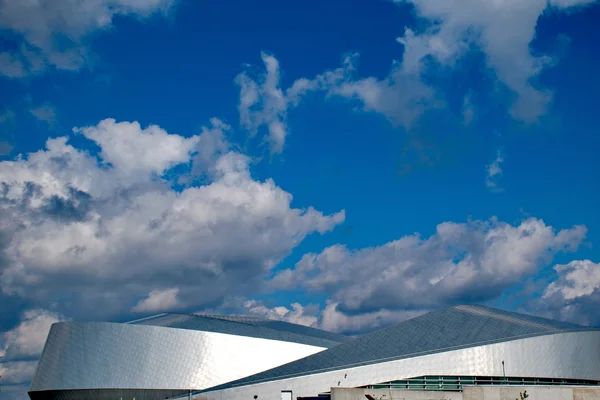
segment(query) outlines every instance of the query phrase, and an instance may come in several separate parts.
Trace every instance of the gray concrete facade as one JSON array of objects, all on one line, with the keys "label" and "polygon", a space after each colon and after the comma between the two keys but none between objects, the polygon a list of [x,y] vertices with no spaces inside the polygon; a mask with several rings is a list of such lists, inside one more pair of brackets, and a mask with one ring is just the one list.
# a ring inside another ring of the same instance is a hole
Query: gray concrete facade
[{"label": "gray concrete facade", "polygon": [[366,394],[372,395],[375,400],[520,400],[520,394],[526,392],[529,400],[600,400],[600,387],[559,387],[537,386],[480,386],[478,387],[465,387],[462,392],[426,391],[417,390],[379,389],[332,388],[331,393],[331,400],[367,400]]}]

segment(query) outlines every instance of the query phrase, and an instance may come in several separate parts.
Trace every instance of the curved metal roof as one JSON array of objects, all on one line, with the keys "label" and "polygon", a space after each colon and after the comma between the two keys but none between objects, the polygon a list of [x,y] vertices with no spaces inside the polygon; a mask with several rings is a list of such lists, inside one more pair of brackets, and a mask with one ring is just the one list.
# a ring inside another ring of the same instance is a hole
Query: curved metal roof
[{"label": "curved metal roof", "polygon": [[481,306],[463,305],[438,310],[400,323],[348,341],[330,349],[276,368],[217,387],[207,390],[213,390],[299,376],[381,362],[413,357],[452,350],[536,336],[575,331],[598,330],[593,328],[535,317]]},{"label": "curved metal roof", "polygon": [[259,318],[239,316],[225,316],[197,314],[183,314],[167,313],[129,322],[129,324],[159,326],[173,328],[213,332],[284,341],[328,348],[334,347],[350,338],[346,336],[304,326],[281,321]]}]

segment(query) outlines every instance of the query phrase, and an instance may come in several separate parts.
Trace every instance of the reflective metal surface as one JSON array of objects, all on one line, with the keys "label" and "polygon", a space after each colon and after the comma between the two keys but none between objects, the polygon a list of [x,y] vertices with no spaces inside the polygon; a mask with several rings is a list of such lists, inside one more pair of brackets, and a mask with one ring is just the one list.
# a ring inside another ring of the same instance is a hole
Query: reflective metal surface
[{"label": "reflective metal surface", "polygon": [[30,390],[35,391],[49,390],[118,388],[137,389],[203,389],[259,372],[310,355],[325,348],[297,343],[219,333],[133,324],[101,323],[83,323],[63,322],[52,326]]},{"label": "reflective metal surface", "polygon": [[591,328],[486,307],[469,305],[451,307],[435,311],[407,321],[374,332],[343,343],[328,350],[283,366],[244,379],[239,382],[234,382],[235,385],[279,379],[283,377],[307,375],[328,370],[336,370],[398,359],[414,357],[433,353],[489,344],[535,336],[564,332],[591,331]]},{"label": "reflective metal surface", "polygon": [[281,390],[292,390],[294,398],[300,396],[313,396],[319,393],[329,391],[331,387],[358,387],[370,384],[427,375],[503,376],[502,361],[504,361],[507,375],[517,376],[600,380],[600,331],[582,331],[580,332],[556,333],[430,354],[384,362],[380,362],[332,371],[316,371],[311,374],[205,392],[194,396],[198,399],[217,400],[242,400],[251,399],[256,395],[261,400],[279,400]]},{"label": "reflective metal surface", "polygon": [[189,329],[210,332],[228,333],[236,335],[293,342],[322,347],[332,347],[349,339],[345,336],[309,327],[281,321],[277,321],[261,318],[238,316],[196,315],[168,313],[131,322],[133,324],[160,326],[182,329]]}]

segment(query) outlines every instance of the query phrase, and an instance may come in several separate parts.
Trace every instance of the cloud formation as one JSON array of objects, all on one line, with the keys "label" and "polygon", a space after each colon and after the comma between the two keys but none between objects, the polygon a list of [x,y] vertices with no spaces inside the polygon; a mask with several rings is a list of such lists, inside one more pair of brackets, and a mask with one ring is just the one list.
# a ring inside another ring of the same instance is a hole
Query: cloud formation
[{"label": "cloud formation", "polygon": [[243,303],[242,308],[245,313],[255,316],[276,320],[279,320],[302,325],[314,327],[318,327],[318,321],[317,314],[319,309],[318,305],[314,305],[303,306],[298,303],[292,303],[289,308],[282,306],[278,306],[270,308],[262,302],[255,300],[248,300]]},{"label": "cloud formation", "polygon": [[543,68],[552,65],[553,61],[549,57],[533,55],[529,46],[534,38],[538,19],[549,7],[557,11],[562,11],[591,4],[596,0],[533,0],[529,1],[461,0],[452,0],[436,2],[425,0],[395,0],[399,3],[410,3],[414,5],[417,16],[429,22],[429,27],[422,32],[416,33],[408,28],[399,40],[405,47],[403,64],[408,63],[418,70],[422,69],[423,62],[428,56],[443,65],[451,65],[474,44],[485,53],[487,65],[494,71],[498,80],[512,91],[516,98],[510,109],[511,115],[516,119],[531,123],[545,113],[552,93],[533,82]]},{"label": "cloud formation", "polygon": [[293,268],[281,271],[269,282],[274,289],[302,289],[312,292],[326,293],[339,311],[349,315],[377,312],[383,310],[419,310],[464,302],[482,302],[492,299],[525,277],[530,276],[549,263],[557,252],[576,250],[588,231],[583,225],[557,231],[538,219],[530,218],[515,226],[492,219],[487,221],[470,221],[466,223],[445,222],[438,225],[434,234],[426,239],[417,234],[406,236],[378,247],[351,250],[343,245],[330,246],[318,254],[306,254]]},{"label": "cloud formation", "polygon": [[486,176],[485,183],[487,187],[491,190],[497,191],[501,190],[498,186],[498,181],[501,176],[503,172],[501,166],[504,161],[503,153],[498,149],[495,159],[486,167]]},{"label": "cloud formation", "polygon": [[248,315],[299,324],[329,331],[352,335],[353,334],[361,334],[418,316],[426,312],[426,310],[383,310],[353,314],[348,314],[338,310],[338,303],[328,300],[323,308],[317,304],[311,304],[304,306],[299,303],[292,303],[289,307],[283,306],[270,307],[262,301],[256,300],[246,300],[236,307],[228,309],[228,313]]},{"label": "cloud formation", "polygon": [[[590,4],[596,0],[533,0],[525,2],[513,1],[477,0],[433,2],[426,0],[394,0],[398,3],[411,3],[417,15],[428,27],[419,32],[407,27],[397,41],[404,49],[402,60],[393,62],[390,73],[383,78],[358,76],[358,54],[350,54],[344,57],[341,67],[327,71],[312,78],[300,78],[284,91],[280,86],[280,64],[274,56],[266,53],[261,54],[266,72],[254,73],[247,71],[235,78],[241,89],[239,109],[241,124],[255,134],[261,126],[266,127],[272,153],[281,153],[288,132],[287,114],[307,93],[319,91],[330,97],[336,97],[359,103],[364,111],[382,114],[390,121],[409,130],[427,110],[443,108],[445,101],[435,85],[423,77],[430,67],[455,68],[459,60],[468,52],[477,49],[485,54],[485,59],[496,80],[512,94],[510,113],[515,120],[532,123],[545,113],[552,97],[551,91],[541,87],[535,81],[541,71],[557,62],[549,57],[533,55],[530,46],[535,34],[538,18],[549,10],[560,11],[570,10]],[[464,98],[462,117],[466,125],[475,119],[475,109],[472,98],[473,94],[470,90]]]},{"label": "cloud formation", "polygon": [[298,104],[302,96],[309,91],[315,89],[315,84],[307,79],[297,80],[287,91],[280,88],[281,74],[278,60],[272,55],[262,52],[261,57],[265,67],[265,72],[258,72],[250,70],[243,72],[236,77],[235,82],[240,88],[240,101],[238,106],[241,125],[254,136],[260,128],[265,127],[267,131],[267,139],[272,154],[281,153],[283,149],[288,132],[287,121],[287,113],[289,108]]},{"label": "cloud formation", "polygon": [[534,306],[536,311],[546,312],[552,317],[583,324],[594,325],[600,325],[600,316],[597,312],[600,308],[600,263],[596,263],[590,260],[575,260],[565,265],[556,265],[554,269],[557,275],[557,279],[548,285],[544,291],[542,297]]},{"label": "cloud formation", "polygon": [[172,288],[168,289],[151,291],[146,298],[139,301],[131,310],[135,312],[148,312],[171,311],[176,310],[180,305],[177,296],[179,292],[179,288]]},{"label": "cloud formation", "polygon": [[50,326],[54,323],[63,319],[59,314],[45,310],[35,309],[26,311],[22,315],[21,322],[15,327],[0,336],[0,356],[6,359],[17,359],[38,356],[42,351]]},{"label": "cloud formation", "polygon": [[[52,301],[73,316],[91,304],[103,303],[97,317],[106,318],[124,307],[150,311],[156,308],[155,297],[177,288],[177,305],[183,307],[217,302],[234,289],[241,294],[256,287],[274,266],[308,235],[314,232],[326,233],[344,220],[344,211],[326,216],[311,207],[300,209],[291,207],[292,196],[278,187],[272,180],[256,181],[250,176],[249,157],[229,149],[224,150],[226,125],[216,120],[200,134],[186,138],[168,133],[156,126],[142,127],[136,122],[118,122],[108,119],[93,126],[74,129],[99,147],[97,154],[69,145],[67,137],[48,139],[46,148],[13,161],[0,162],[0,232],[4,238],[1,249],[0,284],[5,295],[16,295],[36,301]],[[194,160],[201,160],[208,176],[205,184],[175,189],[181,176],[194,170]],[[211,154],[199,147],[204,144],[215,153]]]},{"label": "cloud formation", "polygon": [[42,72],[48,67],[64,70],[77,70],[85,64],[89,57],[85,44],[85,39],[94,32],[110,29],[115,16],[131,16],[137,18],[146,18],[156,13],[165,14],[171,7],[175,0],[100,0],[90,1],[68,0],[63,1],[43,0],[37,1],[3,0],[0,3],[0,29],[7,30],[13,36],[6,36],[15,44],[13,49],[0,53],[0,74],[10,78],[17,78]]},{"label": "cloud formation", "polygon": [[56,111],[54,107],[48,104],[47,104],[32,108],[29,111],[36,119],[47,124],[50,128],[54,125],[56,121]]},{"label": "cloud formation", "polygon": [[2,376],[2,392],[8,392],[9,398],[14,398],[22,393],[26,393],[22,385],[31,381],[37,365],[37,360],[32,360],[41,354],[51,325],[64,319],[59,315],[46,310],[38,309],[32,309],[24,312],[18,325],[0,335],[0,376]]}]

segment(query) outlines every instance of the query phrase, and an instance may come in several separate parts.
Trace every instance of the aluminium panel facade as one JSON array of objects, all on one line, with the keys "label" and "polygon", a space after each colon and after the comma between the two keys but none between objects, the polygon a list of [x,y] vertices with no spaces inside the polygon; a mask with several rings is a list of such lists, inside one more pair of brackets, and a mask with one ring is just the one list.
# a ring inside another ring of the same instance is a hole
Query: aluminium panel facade
[{"label": "aluminium panel facade", "polygon": [[29,391],[91,389],[165,389],[172,390],[203,389],[259,372],[324,350],[320,347],[297,343],[219,333],[142,325],[94,322],[88,323],[63,322],[52,325],[41,359]]},{"label": "aluminium panel facade", "polygon": [[286,377],[254,383],[242,383],[222,389],[210,390],[193,395],[196,399],[217,400],[241,400],[252,399],[255,395],[261,400],[279,400],[281,391],[292,391],[293,397],[310,396],[329,391],[333,387],[359,387],[377,383],[428,375],[469,376],[503,376],[502,361],[504,361],[507,375],[516,376],[600,380],[600,331],[582,331],[550,334],[424,355],[333,370],[314,371],[308,375]]}]

